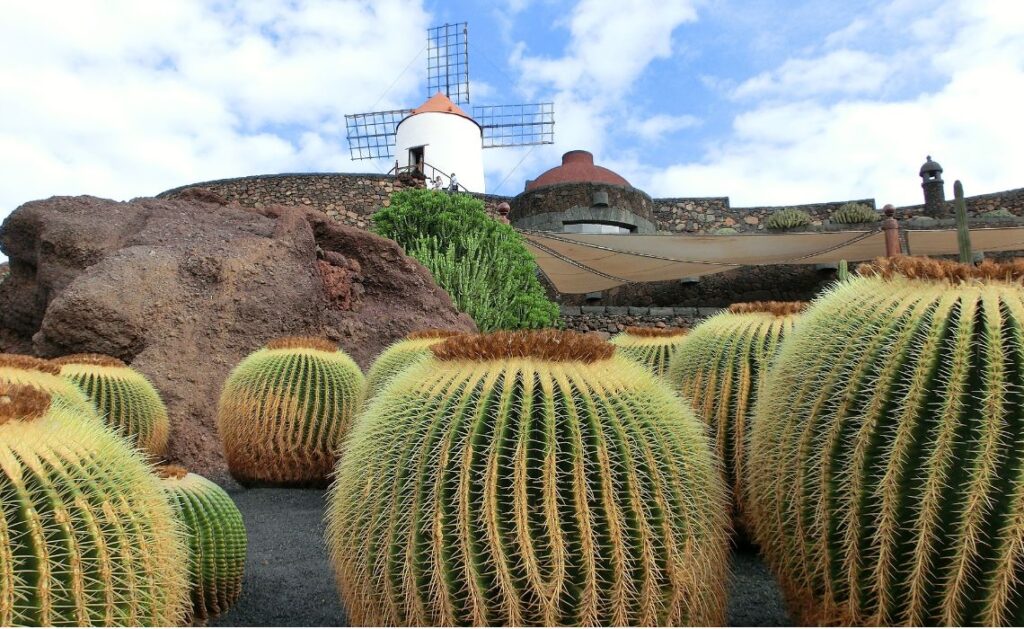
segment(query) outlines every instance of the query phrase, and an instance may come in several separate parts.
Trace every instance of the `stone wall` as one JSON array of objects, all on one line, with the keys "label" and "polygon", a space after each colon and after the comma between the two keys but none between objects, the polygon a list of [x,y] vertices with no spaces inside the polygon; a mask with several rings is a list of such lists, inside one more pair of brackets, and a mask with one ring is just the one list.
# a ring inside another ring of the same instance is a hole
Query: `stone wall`
[{"label": "stone wall", "polygon": [[654,199],[655,211],[661,231],[703,234],[713,234],[722,229],[731,229],[737,232],[752,232],[763,231],[765,221],[772,213],[785,208],[793,208],[801,210],[811,215],[814,225],[823,225],[833,212],[846,203],[861,203],[875,209],[875,200],[871,198],[854,200],[783,206],[731,207],[728,197],[711,197],[709,198],[662,198]]},{"label": "stone wall", "polygon": [[607,214],[597,219],[636,225],[640,233],[652,233],[658,229],[652,200],[646,193],[631,187],[602,183],[565,183],[545,186],[524,192],[509,200],[511,208],[509,218],[512,224],[522,228],[548,231],[561,230],[563,220],[575,220],[579,218],[572,212],[593,206],[593,196],[595,191],[606,191],[608,196]]},{"label": "stone wall", "polygon": [[[972,217],[983,216],[988,213],[1003,210],[1015,216],[1024,216],[1024,187],[1000,192],[965,197],[968,215]],[[897,218],[903,218],[918,217],[924,215],[924,204],[919,204],[897,208]],[[952,217],[952,201],[947,198],[948,212]]]},{"label": "stone wall", "polygon": [[564,328],[582,332],[595,332],[610,336],[622,331],[629,326],[658,327],[674,327],[691,328],[701,319],[715,314],[721,310],[714,308],[595,306],[561,306],[560,323]]}]

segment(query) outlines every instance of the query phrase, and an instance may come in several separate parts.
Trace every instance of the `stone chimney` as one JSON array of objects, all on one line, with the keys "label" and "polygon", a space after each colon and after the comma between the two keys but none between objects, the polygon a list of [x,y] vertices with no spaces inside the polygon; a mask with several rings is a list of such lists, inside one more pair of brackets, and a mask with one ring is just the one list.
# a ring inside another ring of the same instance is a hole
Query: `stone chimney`
[{"label": "stone chimney", "polygon": [[918,174],[922,179],[922,185],[924,196],[924,214],[933,218],[943,218],[949,213],[944,194],[944,182],[941,176],[944,169],[928,155]]}]

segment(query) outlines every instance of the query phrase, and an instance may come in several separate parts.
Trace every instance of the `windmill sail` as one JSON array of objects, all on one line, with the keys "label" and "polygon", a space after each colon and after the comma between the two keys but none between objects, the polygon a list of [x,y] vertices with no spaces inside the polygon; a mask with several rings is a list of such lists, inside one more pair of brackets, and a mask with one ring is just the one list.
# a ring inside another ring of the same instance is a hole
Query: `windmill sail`
[{"label": "windmill sail", "polygon": [[399,122],[412,113],[411,109],[392,110],[346,115],[347,137],[349,145],[351,158],[355,160],[392,158],[395,145],[396,129]]},{"label": "windmill sail", "polygon": [[427,56],[428,73],[427,96],[430,97],[439,92],[445,95],[457,105],[469,103],[468,27],[466,22],[428,28]]},{"label": "windmill sail", "polygon": [[554,120],[553,102],[540,103],[505,105],[477,106],[473,107],[473,118],[483,128],[483,148],[505,147],[544,144],[553,144]]}]

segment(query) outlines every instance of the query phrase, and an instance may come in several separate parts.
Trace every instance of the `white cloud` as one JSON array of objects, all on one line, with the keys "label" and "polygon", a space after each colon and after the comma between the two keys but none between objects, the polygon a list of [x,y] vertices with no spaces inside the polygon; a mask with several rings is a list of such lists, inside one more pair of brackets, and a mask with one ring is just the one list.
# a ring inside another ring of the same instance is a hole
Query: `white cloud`
[{"label": "white cloud", "polygon": [[665,135],[681,130],[697,127],[701,124],[701,120],[695,116],[689,115],[679,115],[658,114],[642,119],[630,119],[626,126],[627,130],[635,134],[644,140],[650,142],[663,140]]},{"label": "white cloud", "polygon": [[[896,2],[867,17],[868,27],[855,21],[851,31],[878,28],[900,44],[881,62],[892,69],[891,81],[909,85],[922,76],[935,78],[931,86],[897,97],[873,94],[880,69],[871,72],[877,78],[848,93],[836,82],[836,51],[823,50],[821,56],[786,61],[759,83],[760,76],[745,84],[748,97],[763,96],[734,118],[731,135],[712,142],[701,160],[658,168],[639,166],[626,176],[654,195],[730,196],[734,206],[802,203],[874,196],[879,203],[914,204],[922,201],[917,170],[928,152],[943,164],[950,196],[953,179],[962,179],[969,195],[1022,186],[1018,144],[1024,135],[1024,119],[1019,114],[1024,92],[1024,14],[1014,0],[949,0],[920,13],[920,2]],[[945,17],[942,23],[953,30],[934,31],[936,13]],[[856,81],[854,65],[841,64],[849,81]],[[864,52],[869,67],[878,58]],[[785,103],[773,97],[785,91]]]},{"label": "white cloud", "polygon": [[880,56],[856,50],[840,49],[812,59],[789,59],[778,69],[760,74],[745,81],[734,90],[733,96],[740,99],[754,97],[774,96],[779,97],[804,96],[829,93],[862,94],[878,91],[895,69]]},{"label": "white cloud", "polygon": [[22,202],[55,194],[90,194],[118,198],[153,194],[181,184],[220,177],[308,170],[373,170],[374,164],[349,161],[343,114],[404,106],[417,97],[422,72],[409,70],[378,103],[400,70],[421,51],[428,17],[417,0],[345,0],[337,2],[188,2],[140,3],[131,1],[63,3],[59,10],[36,2],[7,5],[0,30],[0,92],[0,170],[8,183],[0,188],[0,219]]}]

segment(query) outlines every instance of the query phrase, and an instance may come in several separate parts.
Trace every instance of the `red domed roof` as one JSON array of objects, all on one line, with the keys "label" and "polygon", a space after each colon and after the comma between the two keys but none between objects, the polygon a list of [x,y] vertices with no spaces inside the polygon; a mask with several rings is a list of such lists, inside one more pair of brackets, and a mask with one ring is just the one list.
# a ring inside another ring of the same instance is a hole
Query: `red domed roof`
[{"label": "red domed roof", "polygon": [[629,182],[619,175],[609,169],[594,165],[593,156],[589,151],[575,150],[564,154],[562,158],[562,164],[545,172],[535,179],[527,182],[526,189],[527,191],[540,187],[555,184],[580,182],[603,183],[625,186],[630,186]]}]

